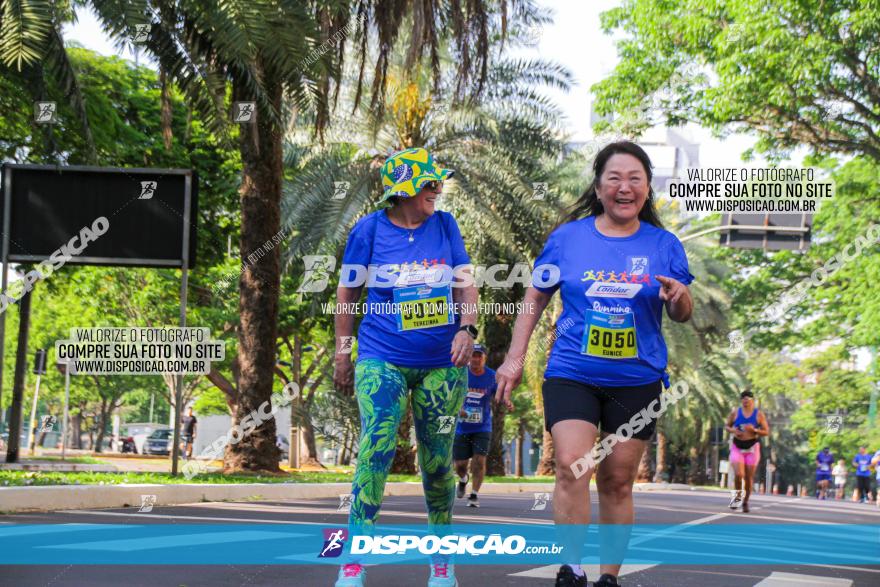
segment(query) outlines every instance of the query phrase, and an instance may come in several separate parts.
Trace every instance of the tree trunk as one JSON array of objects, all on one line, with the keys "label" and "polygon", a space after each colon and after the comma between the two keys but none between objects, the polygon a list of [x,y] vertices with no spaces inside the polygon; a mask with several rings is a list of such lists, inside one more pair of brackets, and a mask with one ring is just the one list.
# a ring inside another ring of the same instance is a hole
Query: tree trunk
[{"label": "tree trunk", "polygon": [[549,431],[545,430],[543,432],[542,447],[542,456],[537,469],[536,474],[540,476],[555,476],[555,453],[552,436]]},{"label": "tree trunk", "polygon": [[306,458],[302,464],[314,467],[325,468],[318,457],[314,427],[311,422],[310,418],[305,418],[302,424],[304,442],[307,453]]},{"label": "tree trunk", "polygon": [[652,460],[651,442],[649,440],[641,458],[638,468],[636,482],[649,482],[652,478],[651,472]]},{"label": "tree trunk", "polygon": [[70,442],[70,447],[73,449],[82,449],[82,423],[80,413],[70,414],[70,431],[71,435]]},{"label": "tree trunk", "polygon": [[[280,205],[282,170],[282,131],[271,123],[269,113],[257,107],[255,123],[240,123],[240,148],[243,170],[240,190],[241,218],[240,254],[244,269],[240,276],[239,383],[239,397],[232,423],[238,424],[249,414],[270,399],[275,367],[280,274],[279,247],[263,249],[264,243],[272,244],[272,238],[280,232]],[[270,419],[237,443],[227,445],[224,466],[226,472],[249,471],[280,472],[279,464],[280,452],[276,445],[276,427],[274,419]],[[263,56],[258,56],[256,62],[257,73],[262,76],[268,99],[277,111],[281,111],[283,86],[265,65]],[[244,82],[236,81],[232,87],[236,101],[254,101]]]},{"label": "tree trunk", "polygon": [[403,474],[416,474],[416,469],[415,458],[416,454],[415,447],[412,443],[410,437],[410,433],[413,423],[412,409],[408,408],[404,416],[398,429],[397,447],[390,471],[390,473]]},{"label": "tree trunk", "polygon": [[520,421],[518,429],[517,440],[517,447],[516,468],[515,475],[518,477],[524,477],[524,465],[523,461],[525,452],[524,448],[525,436],[525,426],[523,421]]},{"label": "tree trunk", "polygon": [[654,482],[657,483],[663,482],[667,472],[667,465],[666,461],[667,453],[667,442],[665,434],[658,428],[657,433],[656,462],[656,467],[654,477]]},{"label": "tree trunk", "polygon": [[504,463],[503,446],[504,419],[506,414],[504,408],[496,403],[492,401],[492,425],[490,445],[487,457],[487,463],[486,474],[493,476],[502,476],[506,475],[506,471]]},{"label": "tree trunk", "polygon": [[105,432],[107,416],[109,412],[106,407],[105,402],[102,401],[100,412],[97,425],[97,435],[94,448],[94,452],[100,453],[103,452],[103,441]]}]

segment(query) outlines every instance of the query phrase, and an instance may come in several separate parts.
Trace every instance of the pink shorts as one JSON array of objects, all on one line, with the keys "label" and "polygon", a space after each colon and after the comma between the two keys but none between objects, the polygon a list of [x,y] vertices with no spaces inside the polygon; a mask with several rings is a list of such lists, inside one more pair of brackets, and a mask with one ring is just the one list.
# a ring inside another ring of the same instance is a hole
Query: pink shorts
[{"label": "pink shorts", "polygon": [[730,445],[730,455],[729,459],[731,464],[735,464],[744,463],[744,465],[749,467],[757,465],[760,461],[760,443],[756,443],[749,449],[744,450],[737,447],[731,442]]}]

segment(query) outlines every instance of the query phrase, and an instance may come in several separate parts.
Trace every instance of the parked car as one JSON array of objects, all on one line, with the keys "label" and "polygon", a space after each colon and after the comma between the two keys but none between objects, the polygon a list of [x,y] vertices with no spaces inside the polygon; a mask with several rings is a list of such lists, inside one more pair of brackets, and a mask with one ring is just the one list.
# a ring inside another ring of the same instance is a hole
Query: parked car
[{"label": "parked car", "polygon": [[130,437],[134,439],[135,448],[134,452],[142,454],[145,454],[144,445],[148,437],[154,432],[158,430],[170,430],[169,426],[163,424],[153,423],[126,423],[121,426],[120,436],[124,438]]},{"label": "parked car", "polygon": [[148,454],[169,455],[171,452],[173,431],[169,429],[155,431],[147,437],[144,445],[143,454]]}]

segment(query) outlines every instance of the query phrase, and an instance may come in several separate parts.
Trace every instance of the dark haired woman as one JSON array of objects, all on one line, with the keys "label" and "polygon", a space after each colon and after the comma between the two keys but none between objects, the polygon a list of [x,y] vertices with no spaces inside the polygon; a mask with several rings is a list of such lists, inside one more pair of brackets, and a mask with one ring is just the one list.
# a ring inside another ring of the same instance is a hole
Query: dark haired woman
[{"label": "dark haired woman", "polygon": [[[506,360],[497,373],[497,401],[509,404],[512,390],[521,382],[523,361],[532,331],[555,291],[560,289],[564,310],[557,324],[573,324],[566,329],[558,328],[542,386],[546,428],[553,437],[556,460],[554,520],[563,536],[565,563],[557,574],[556,587],[587,586],[587,578],[580,567],[582,546],[590,519],[589,481],[595,472],[599,499],[601,578],[594,584],[598,587],[615,586],[634,517],[632,490],[638,464],[656,425],[638,414],[659,400],[666,377],[667,349],[660,329],[663,307],[672,320],[683,322],[690,318],[693,305],[688,285],[693,280],[682,244],[673,234],[663,229],[654,206],[651,162],[644,150],[632,142],[620,141],[602,148],[593,165],[594,179],[568,219],[553,231],[536,263],[533,285],[527,290],[524,307],[532,311],[518,315]],[[600,468],[588,457],[601,433],[602,441],[617,434],[613,448],[606,450]],[[558,274],[540,269],[541,265],[558,267]]]}]

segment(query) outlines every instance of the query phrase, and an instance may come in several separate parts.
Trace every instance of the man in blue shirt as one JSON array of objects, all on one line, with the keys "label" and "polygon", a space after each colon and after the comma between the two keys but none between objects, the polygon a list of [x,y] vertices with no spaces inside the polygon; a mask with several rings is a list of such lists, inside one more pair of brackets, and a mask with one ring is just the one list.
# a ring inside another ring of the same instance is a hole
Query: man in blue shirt
[{"label": "man in blue shirt", "polygon": [[486,359],[486,348],[480,344],[475,344],[469,366],[468,381],[468,390],[459,417],[453,449],[454,465],[458,476],[457,493],[458,498],[464,497],[466,487],[469,479],[468,474],[468,461],[473,460],[471,467],[473,474],[472,490],[468,498],[468,507],[479,507],[478,493],[484,478],[492,428],[491,415],[491,400],[496,390],[495,371],[485,367]]},{"label": "man in blue shirt", "polygon": [[855,455],[852,462],[856,469],[857,486],[859,494],[860,503],[867,503],[871,488],[871,476],[870,465],[872,460],[871,455],[867,454],[865,446],[861,446],[857,455]]}]

